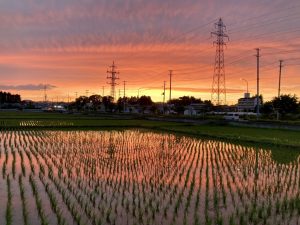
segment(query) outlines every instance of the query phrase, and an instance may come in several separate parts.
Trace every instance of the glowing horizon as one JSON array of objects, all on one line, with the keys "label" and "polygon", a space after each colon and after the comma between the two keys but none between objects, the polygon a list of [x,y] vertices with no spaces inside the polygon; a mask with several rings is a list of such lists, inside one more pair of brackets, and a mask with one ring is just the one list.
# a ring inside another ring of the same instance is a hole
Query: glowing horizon
[{"label": "glowing horizon", "polygon": [[[242,96],[246,89],[246,83],[240,79],[247,79],[249,83],[249,91],[254,96],[256,92],[256,69],[255,48],[261,48],[261,93],[266,101],[277,95],[279,59],[284,60],[281,94],[295,94],[300,98],[300,88],[298,72],[300,64],[300,35],[299,18],[300,6],[296,0],[286,2],[277,0],[253,1],[248,0],[242,2],[234,0],[202,1],[148,1],[142,0],[138,2],[127,0],[120,1],[68,0],[38,3],[34,0],[20,2],[16,0],[0,3],[0,71],[1,81],[0,90],[21,94],[22,99],[29,99],[40,101],[44,100],[44,90],[40,88],[40,84],[48,84],[52,86],[47,90],[48,100],[58,99],[66,101],[69,95],[73,100],[77,91],[79,96],[86,94],[86,89],[91,94],[102,94],[102,86],[105,86],[105,96],[110,94],[105,72],[114,59],[120,73],[119,84],[116,89],[117,97],[120,88],[123,97],[122,81],[127,80],[126,96],[137,96],[140,88],[140,95],[150,95],[154,101],[162,101],[163,81],[169,81],[168,70],[173,70],[172,89],[172,97],[176,98],[185,95],[192,96],[210,101],[215,52],[210,32],[214,30],[214,22],[221,16],[227,28],[230,40],[225,51],[225,61],[227,96],[227,104],[233,104]],[[166,99],[170,98],[167,90]]]}]

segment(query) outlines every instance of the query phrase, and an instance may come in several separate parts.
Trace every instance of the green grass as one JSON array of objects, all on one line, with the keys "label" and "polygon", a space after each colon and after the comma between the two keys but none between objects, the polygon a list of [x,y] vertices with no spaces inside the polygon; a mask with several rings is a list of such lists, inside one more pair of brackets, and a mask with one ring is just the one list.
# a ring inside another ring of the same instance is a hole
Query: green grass
[{"label": "green grass", "polygon": [[208,125],[193,125],[189,126],[169,127],[163,128],[167,130],[186,133],[212,137],[223,138],[237,141],[241,140],[245,141],[279,145],[292,146],[296,147],[300,147],[300,132],[296,131],[285,130],[275,129],[257,128],[243,127],[239,127],[223,125],[216,125],[210,124]]},{"label": "green grass", "polygon": [[[109,128],[142,128],[173,132],[212,138],[219,138],[234,141],[243,141],[255,143],[259,143],[300,148],[300,132],[296,131],[275,129],[254,128],[246,127],[240,127],[225,125],[210,124],[202,125],[196,125],[183,123],[160,121],[152,121],[130,116],[117,118],[107,114],[101,114],[92,116],[84,115],[74,115],[50,113],[24,113],[20,112],[6,113],[1,112],[0,115],[0,127],[3,129],[33,129],[37,128],[58,129],[86,129]],[[26,127],[20,125],[21,122],[29,122],[31,121],[33,125]]]}]

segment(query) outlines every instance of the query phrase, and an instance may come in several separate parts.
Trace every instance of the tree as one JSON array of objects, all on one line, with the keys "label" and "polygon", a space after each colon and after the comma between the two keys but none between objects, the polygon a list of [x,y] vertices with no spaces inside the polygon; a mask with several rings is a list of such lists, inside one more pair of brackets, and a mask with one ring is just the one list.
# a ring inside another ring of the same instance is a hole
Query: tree
[{"label": "tree", "polygon": [[105,107],[105,111],[108,111],[106,110],[112,111],[114,107],[113,98],[114,97],[108,96],[104,96],[102,99],[102,103],[103,103]]},{"label": "tree", "polygon": [[127,104],[129,100],[128,97],[120,97],[117,102],[117,109],[119,112],[124,111],[124,103],[126,105]]},{"label": "tree", "polygon": [[145,106],[143,107],[147,106],[151,106],[153,103],[153,102],[150,96],[144,96],[146,95],[142,96],[138,99],[138,104],[140,104],[140,106]]},{"label": "tree", "polygon": [[206,110],[204,111],[209,111],[213,108],[213,104],[212,104],[211,100],[204,100],[204,102],[202,103],[204,103],[206,107],[205,108]]},{"label": "tree", "polygon": [[142,96],[138,99],[138,104],[142,107],[142,111],[144,114],[144,112],[147,108],[148,107],[153,105],[153,102],[150,96],[144,96],[146,95]]},{"label": "tree", "polygon": [[99,95],[91,95],[89,98],[89,102],[92,103],[92,107],[95,111],[99,106],[100,108],[100,106],[102,102],[102,97]]},{"label": "tree", "polygon": [[289,94],[290,95],[282,95],[279,97],[275,97],[272,101],[274,109],[278,110],[281,115],[285,115],[291,113],[296,113],[298,109],[299,105],[298,100],[296,96],[297,95],[293,95],[293,96]]},{"label": "tree", "polygon": [[267,101],[269,102],[265,102],[262,106],[261,109],[261,113],[268,115],[269,115],[274,112],[273,103],[272,101]]},{"label": "tree", "polygon": [[81,110],[85,108],[83,107],[85,107],[88,102],[89,104],[89,98],[85,96],[80,96],[80,97],[76,99],[74,105],[77,110]]},{"label": "tree", "polygon": [[[198,99],[192,96],[182,96],[177,99],[173,99],[168,102],[169,104],[173,104],[175,108],[175,111],[179,113],[183,113],[185,109],[185,107],[191,104],[196,103],[196,104],[203,103],[203,102],[200,98]],[[209,101],[206,103],[208,104],[211,102]]]},{"label": "tree", "polygon": [[0,102],[1,104],[6,103],[20,103],[21,101],[21,96],[17,94],[12,94],[8,92],[2,92],[1,90],[0,95]]},{"label": "tree", "polygon": [[93,102],[93,105],[100,105],[102,102],[102,97],[99,95],[91,95],[89,98],[89,100],[92,104]]},{"label": "tree", "polygon": [[128,103],[131,105],[137,105],[139,100],[140,99],[134,96],[133,96],[128,99]]}]

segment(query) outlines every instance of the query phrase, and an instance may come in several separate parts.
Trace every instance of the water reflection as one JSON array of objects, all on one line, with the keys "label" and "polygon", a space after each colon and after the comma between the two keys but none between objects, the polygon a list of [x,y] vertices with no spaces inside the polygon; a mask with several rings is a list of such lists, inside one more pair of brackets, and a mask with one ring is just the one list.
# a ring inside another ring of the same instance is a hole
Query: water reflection
[{"label": "water reflection", "polygon": [[[127,130],[123,131],[12,131],[0,133],[0,162],[2,166],[2,176],[0,184],[5,187],[5,181],[8,176],[13,179],[23,176],[23,184],[28,191],[31,186],[29,178],[30,174],[40,186],[40,190],[42,206],[47,212],[48,217],[58,218],[56,214],[61,210],[67,224],[78,223],[76,215],[80,215],[81,224],[92,224],[96,221],[106,224],[140,224],[253,224],[257,223],[298,224],[300,216],[300,179],[299,156],[298,151],[263,148],[236,143],[205,139],[200,139],[164,133],[156,133],[143,130]],[[53,196],[60,201],[59,210],[54,210],[49,201]],[[16,195],[14,199],[21,202],[20,196]],[[33,200],[27,197],[27,201],[36,204]],[[15,210],[16,214],[23,211]]]}]

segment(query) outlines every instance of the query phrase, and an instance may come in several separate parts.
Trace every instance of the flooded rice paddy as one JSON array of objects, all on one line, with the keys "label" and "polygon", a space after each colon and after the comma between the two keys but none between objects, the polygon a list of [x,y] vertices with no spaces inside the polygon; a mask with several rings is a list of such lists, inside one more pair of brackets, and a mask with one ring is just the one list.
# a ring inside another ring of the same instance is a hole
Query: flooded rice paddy
[{"label": "flooded rice paddy", "polygon": [[0,188],[0,224],[83,224],[128,224],[132,225],[149,224],[262,224],[300,224],[300,178],[299,155],[286,164],[279,163],[273,159],[272,150],[263,149],[213,140],[202,139],[158,133],[142,130],[126,130],[123,131],[0,131],[0,163],[1,167]]}]

